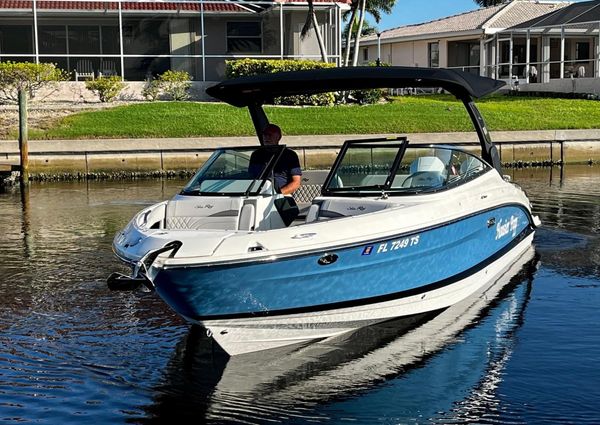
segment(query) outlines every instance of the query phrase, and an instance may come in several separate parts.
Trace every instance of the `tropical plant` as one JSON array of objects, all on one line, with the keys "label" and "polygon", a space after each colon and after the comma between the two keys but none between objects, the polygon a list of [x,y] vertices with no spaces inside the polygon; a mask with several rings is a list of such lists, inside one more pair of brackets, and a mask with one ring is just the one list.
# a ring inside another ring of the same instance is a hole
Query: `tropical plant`
[{"label": "tropical plant", "polygon": [[358,62],[358,55],[361,35],[365,35],[362,28],[365,26],[366,12],[372,16],[376,23],[379,23],[383,14],[390,14],[395,4],[395,0],[352,0],[349,11],[345,14],[350,16],[348,23],[352,22],[354,24],[346,26],[346,48],[344,56],[344,65],[348,67],[350,58],[350,52],[354,46],[354,51],[352,65],[356,66]]},{"label": "tropical plant", "polygon": [[[377,28],[372,25],[369,21],[365,19],[361,32],[361,36],[364,36],[374,34],[377,32]],[[350,22],[346,23],[343,30],[343,34],[351,33],[351,37],[354,38],[358,30],[358,22],[355,20],[353,25],[351,29],[349,28]]]},{"label": "tropical plant", "polygon": [[29,97],[34,97],[36,92],[40,89],[68,79],[68,73],[51,63],[12,62],[8,61],[6,62],[0,62],[0,101],[5,101],[16,102],[18,99],[18,91],[25,91]]},{"label": "tropical plant", "polygon": [[146,81],[141,93],[144,98],[148,101],[155,101],[159,98],[161,91],[160,83],[158,79],[151,78]]},{"label": "tropical plant", "polygon": [[119,76],[111,76],[107,77],[101,76],[93,80],[86,80],[85,83],[86,88],[99,96],[100,101],[104,103],[113,101],[120,93],[124,89],[125,85]]},{"label": "tropical plant", "polygon": [[189,91],[191,87],[191,77],[189,73],[185,71],[175,71],[169,70],[158,76],[159,86],[162,92],[173,100],[178,101],[187,100],[189,97]]}]

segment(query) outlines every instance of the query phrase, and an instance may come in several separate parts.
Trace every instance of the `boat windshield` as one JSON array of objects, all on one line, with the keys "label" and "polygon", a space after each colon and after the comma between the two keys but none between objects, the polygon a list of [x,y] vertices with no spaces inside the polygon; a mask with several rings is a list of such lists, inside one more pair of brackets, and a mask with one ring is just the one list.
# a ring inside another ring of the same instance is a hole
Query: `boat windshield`
[{"label": "boat windshield", "polygon": [[380,140],[372,142],[359,141],[346,143],[325,183],[323,191],[323,195],[349,196],[375,194],[384,192],[390,195],[398,195],[440,191],[463,183],[491,169],[485,162],[467,151],[449,146],[408,147],[408,142],[383,142]]},{"label": "boat windshield", "polygon": [[271,193],[272,187],[269,181],[274,166],[284,150],[284,145],[253,148],[218,149],[198,171],[180,193],[184,195],[223,195],[227,196],[238,195],[255,195],[261,193]]}]

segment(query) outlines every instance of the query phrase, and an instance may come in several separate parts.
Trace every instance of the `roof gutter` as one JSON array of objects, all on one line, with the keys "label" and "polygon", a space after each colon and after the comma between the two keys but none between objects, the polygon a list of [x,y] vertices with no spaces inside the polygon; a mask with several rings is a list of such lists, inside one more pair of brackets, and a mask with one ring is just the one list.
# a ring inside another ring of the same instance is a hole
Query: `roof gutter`
[{"label": "roof gutter", "polygon": [[[405,42],[429,40],[435,40],[443,38],[455,38],[469,36],[480,36],[484,34],[483,29],[476,29],[467,31],[455,32],[457,31],[438,33],[430,33],[421,35],[393,37],[385,38],[381,37],[381,44],[392,43]],[[369,40],[361,39],[361,45],[373,45],[377,44],[377,39]]]}]

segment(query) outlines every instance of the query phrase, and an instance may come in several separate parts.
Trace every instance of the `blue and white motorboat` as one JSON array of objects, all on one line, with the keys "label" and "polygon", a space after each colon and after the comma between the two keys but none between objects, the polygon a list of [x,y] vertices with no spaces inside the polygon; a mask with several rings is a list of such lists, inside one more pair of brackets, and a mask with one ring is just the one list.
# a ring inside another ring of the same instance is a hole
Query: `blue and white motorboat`
[{"label": "blue and white motorboat", "polygon": [[[532,215],[530,203],[523,191],[502,176],[499,156],[473,100],[495,91],[504,83],[455,70],[393,67],[359,67],[284,73],[227,80],[206,90],[210,95],[240,107],[248,107],[260,142],[262,130],[269,122],[261,105],[278,96],[388,87],[441,87],[461,100],[469,113],[481,143],[481,157],[454,146],[410,145],[407,136],[345,142],[324,183],[321,194],[313,200],[302,220],[286,225],[280,206],[283,195],[276,193],[272,181],[273,169],[285,147],[218,149],[177,196],[140,211],[114,239],[113,247],[117,256],[134,267],[131,279],[141,279],[184,319],[205,327],[223,349],[233,355],[334,337],[368,325],[396,318],[446,309],[502,276],[530,248],[538,219]],[[250,165],[251,155],[257,149],[265,149],[270,159],[257,174]]]}]

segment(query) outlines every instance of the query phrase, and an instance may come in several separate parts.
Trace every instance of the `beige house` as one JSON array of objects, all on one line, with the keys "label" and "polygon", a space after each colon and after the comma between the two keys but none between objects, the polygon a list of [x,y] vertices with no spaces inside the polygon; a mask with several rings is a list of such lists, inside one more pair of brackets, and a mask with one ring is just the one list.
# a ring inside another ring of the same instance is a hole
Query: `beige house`
[{"label": "beige house", "polygon": [[[511,79],[509,63],[510,47],[505,31],[510,28],[552,13],[569,6],[568,2],[521,0],[514,1],[419,24],[404,26],[383,31],[379,34],[366,37],[361,40],[359,57],[363,63],[374,62],[379,58],[382,62],[394,65],[455,68],[495,78]],[[535,45],[532,52],[534,59],[541,57]]]}]

